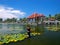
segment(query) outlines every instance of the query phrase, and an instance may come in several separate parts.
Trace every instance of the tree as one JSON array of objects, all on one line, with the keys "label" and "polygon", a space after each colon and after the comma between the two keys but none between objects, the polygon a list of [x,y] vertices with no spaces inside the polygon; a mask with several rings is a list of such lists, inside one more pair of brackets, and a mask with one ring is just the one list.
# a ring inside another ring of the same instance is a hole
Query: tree
[{"label": "tree", "polygon": [[51,19],[51,14],[49,14],[49,19]]},{"label": "tree", "polygon": [[19,22],[22,22],[22,18],[21,19],[20,17]]},{"label": "tree", "polygon": [[60,14],[55,14],[55,19],[56,19],[60,21]]},{"label": "tree", "polygon": [[27,18],[20,18],[20,20],[18,21],[22,22],[26,22],[27,20]]},{"label": "tree", "polygon": [[48,17],[44,18],[48,21],[49,18]]},{"label": "tree", "polygon": [[16,22],[18,20],[16,18],[12,18],[12,19],[7,18],[5,21],[6,22]]},{"label": "tree", "polygon": [[24,18],[22,19],[24,23],[25,22],[27,21],[27,18]]},{"label": "tree", "polygon": [[6,22],[10,22],[12,21],[8,18],[4,21]]},{"label": "tree", "polygon": [[12,22],[16,22],[18,20],[16,18],[12,18],[11,20]]},{"label": "tree", "polygon": [[2,20],[4,19],[0,18],[0,22],[4,21]]},{"label": "tree", "polygon": [[57,14],[55,14],[55,21],[57,17]]}]

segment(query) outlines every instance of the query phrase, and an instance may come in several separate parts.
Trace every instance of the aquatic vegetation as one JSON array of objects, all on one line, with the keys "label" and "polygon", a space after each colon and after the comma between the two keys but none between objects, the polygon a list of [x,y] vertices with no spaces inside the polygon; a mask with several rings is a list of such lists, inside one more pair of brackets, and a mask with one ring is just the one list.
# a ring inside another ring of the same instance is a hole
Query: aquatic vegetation
[{"label": "aquatic vegetation", "polygon": [[31,35],[36,36],[36,35],[40,35],[42,33],[35,32],[33,33],[31,33]]},{"label": "aquatic vegetation", "polygon": [[0,42],[0,45],[4,44],[2,43],[4,42]]},{"label": "aquatic vegetation", "polygon": [[25,34],[12,34],[14,35],[10,34],[7,34],[3,36],[0,36],[0,44],[4,43],[15,42],[19,40],[25,40],[23,39],[27,38]]},{"label": "aquatic vegetation", "polygon": [[60,31],[60,28],[55,26],[53,27],[54,26],[50,27],[47,27],[48,30],[53,31]]},{"label": "aquatic vegetation", "polygon": [[[18,32],[22,30],[23,32],[23,30],[26,31],[25,30],[27,26],[27,25],[24,25],[24,27],[12,27],[12,26],[7,29],[8,30],[9,28],[9,31],[5,34],[4,35],[0,34],[0,45],[4,43],[15,42],[17,42],[19,39],[20,41],[26,39],[24,38],[28,38],[27,32],[26,34],[24,31],[24,33],[25,34]],[[38,27],[36,26],[32,26],[31,24],[31,36],[41,35],[40,34],[41,31],[39,31],[43,29],[40,29],[39,25]],[[30,25],[28,25],[28,26],[29,26]],[[8,34],[7,35],[7,33],[8,33]]]},{"label": "aquatic vegetation", "polygon": [[[3,36],[4,35],[1,36],[0,34],[0,44],[12,42],[17,42],[19,39],[20,41],[26,39],[24,38],[28,38],[28,37],[27,33],[23,34],[19,33],[17,34],[7,34]],[[31,37],[33,34],[33,36],[40,35],[40,33],[39,33],[33,32],[35,33],[31,33]]]}]

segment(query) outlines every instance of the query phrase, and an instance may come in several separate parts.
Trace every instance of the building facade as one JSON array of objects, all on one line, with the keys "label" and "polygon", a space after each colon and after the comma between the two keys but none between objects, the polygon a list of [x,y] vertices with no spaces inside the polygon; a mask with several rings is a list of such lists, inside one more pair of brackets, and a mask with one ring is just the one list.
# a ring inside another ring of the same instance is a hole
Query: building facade
[{"label": "building facade", "polygon": [[28,23],[36,23],[38,20],[38,23],[42,23],[40,22],[43,21],[45,18],[46,17],[42,14],[35,13],[31,15],[26,19],[28,19]]},{"label": "building facade", "polygon": [[45,24],[60,24],[60,21],[54,19],[50,19],[46,20],[46,18],[43,14],[33,13],[32,15],[28,16],[27,20],[29,24],[35,24],[37,20],[39,25],[40,24],[41,24],[43,20],[44,25]]}]

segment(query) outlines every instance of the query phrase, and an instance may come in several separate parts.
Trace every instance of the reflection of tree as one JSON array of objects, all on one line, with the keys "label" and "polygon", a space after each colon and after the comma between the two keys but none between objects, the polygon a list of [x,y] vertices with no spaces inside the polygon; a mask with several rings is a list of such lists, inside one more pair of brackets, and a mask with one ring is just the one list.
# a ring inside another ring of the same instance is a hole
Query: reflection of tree
[{"label": "reflection of tree", "polygon": [[13,30],[15,30],[15,25],[17,25],[13,23],[12,27],[13,25]]},{"label": "reflection of tree", "polygon": [[0,24],[0,29],[2,29],[2,24]]}]

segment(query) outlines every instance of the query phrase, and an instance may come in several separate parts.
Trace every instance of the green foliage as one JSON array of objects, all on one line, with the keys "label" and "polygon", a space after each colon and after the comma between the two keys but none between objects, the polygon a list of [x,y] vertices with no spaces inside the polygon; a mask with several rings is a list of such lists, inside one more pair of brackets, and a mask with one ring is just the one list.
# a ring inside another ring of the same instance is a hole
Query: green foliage
[{"label": "green foliage", "polygon": [[56,14],[55,17],[56,19],[60,21],[60,14]]},{"label": "green foliage", "polygon": [[8,43],[12,41],[12,42],[16,42],[16,41],[25,39],[26,37],[26,35],[24,34],[7,34],[3,36],[0,35],[0,39],[1,37],[0,42],[4,43]]},{"label": "green foliage", "polygon": [[27,18],[20,18],[19,20],[20,22],[24,22],[24,24],[27,20]]},{"label": "green foliage", "polygon": [[0,22],[4,21],[2,20],[4,19],[0,18]]},{"label": "green foliage", "polygon": [[51,14],[49,14],[49,18],[51,18]]},{"label": "green foliage", "polygon": [[16,22],[18,20],[16,18],[12,18],[12,19],[7,18],[5,21],[6,22]]}]

